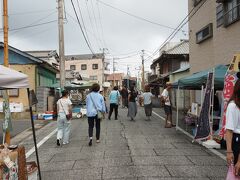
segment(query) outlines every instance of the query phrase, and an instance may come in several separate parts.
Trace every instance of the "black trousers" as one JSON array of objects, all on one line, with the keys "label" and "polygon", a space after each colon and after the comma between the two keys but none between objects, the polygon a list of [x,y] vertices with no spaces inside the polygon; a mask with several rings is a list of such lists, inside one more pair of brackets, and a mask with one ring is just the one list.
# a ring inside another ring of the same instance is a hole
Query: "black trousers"
[{"label": "black trousers", "polygon": [[100,122],[101,120],[97,118],[97,116],[93,117],[88,117],[89,131],[88,129],[89,137],[93,137],[93,133],[94,123],[96,124],[96,139],[99,140],[100,136]]},{"label": "black trousers", "polygon": [[234,156],[234,164],[236,164],[238,160],[238,158],[240,151],[240,134],[233,133],[232,142],[232,148]]},{"label": "black trousers", "polygon": [[112,114],[114,108],[115,114],[115,119],[117,119],[118,115],[118,104],[112,103],[110,105],[109,120],[110,119]]}]

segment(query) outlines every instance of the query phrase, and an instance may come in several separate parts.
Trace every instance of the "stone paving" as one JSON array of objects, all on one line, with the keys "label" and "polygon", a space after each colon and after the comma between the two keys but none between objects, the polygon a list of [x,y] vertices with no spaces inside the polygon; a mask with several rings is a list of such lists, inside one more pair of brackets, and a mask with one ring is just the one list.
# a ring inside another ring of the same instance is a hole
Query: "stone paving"
[{"label": "stone paving", "polygon": [[[203,147],[197,144],[192,144],[190,139],[180,132],[177,132],[174,128],[168,129],[164,129],[164,122],[154,114],[151,121],[145,121],[144,108],[140,108],[135,122],[130,121],[126,116],[128,109],[120,109],[119,116],[119,120],[103,120],[101,127],[101,143],[97,144],[94,139],[92,148],[88,146],[88,136],[87,138],[88,125],[86,119],[76,120],[72,120],[72,130],[70,144],[59,147],[56,146],[56,135],[52,136],[49,140],[40,147],[39,152],[43,180],[77,180],[84,179],[88,180],[97,179],[105,180],[110,179],[143,180],[153,180],[157,179],[164,180],[219,180],[224,179],[227,171],[226,162],[213,154]],[[56,121],[41,129],[38,133],[38,141],[46,135],[56,128]],[[31,136],[25,143],[27,150],[31,147]],[[27,161],[36,160],[33,154]]]}]

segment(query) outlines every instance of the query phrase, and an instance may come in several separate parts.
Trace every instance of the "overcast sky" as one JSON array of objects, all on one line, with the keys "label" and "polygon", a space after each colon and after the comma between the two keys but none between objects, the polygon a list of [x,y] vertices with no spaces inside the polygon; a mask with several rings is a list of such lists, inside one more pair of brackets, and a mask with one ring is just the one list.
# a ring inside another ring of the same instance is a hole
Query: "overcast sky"
[{"label": "overcast sky", "polygon": [[[173,30],[143,21],[130,16],[111,8],[96,0],[79,0],[80,6],[87,31],[87,35],[94,53],[99,53],[101,48],[108,48],[108,58],[117,57],[122,57],[134,54],[137,56],[126,59],[116,60],[116,64],[117,70],[126,72],[127,65],[130,65],[130,71],[132,72],[141,65],[141,58],[139,53],[142,49],[146,49],[146,57],[159,47],[167,37]],[[58,50],[58,35],[57,18],[57,4],[56,0],[9,0],[9,26],[10,30],[36,24],[48,23],[44,25],[14,31],[10,31],[9,40],[9,45],[13,46],[22,50]],[[100,0],[103,2],[135,15],[163,25],[175,28],[187,14],[187,0]],[[76,19],[70,0],[65,0],[66,22],[64,26],[65,36],[65,54],[86,54],[91,53],[84,40]],[[179,32],[173,41],[177,41],[188,38],[184,33]],[[77,0],[73,0],[78,13],[80,17]],[[148,61],[146,65],[147,70],[152,61]],[[188,30],[186,25],[185,29]]]}]

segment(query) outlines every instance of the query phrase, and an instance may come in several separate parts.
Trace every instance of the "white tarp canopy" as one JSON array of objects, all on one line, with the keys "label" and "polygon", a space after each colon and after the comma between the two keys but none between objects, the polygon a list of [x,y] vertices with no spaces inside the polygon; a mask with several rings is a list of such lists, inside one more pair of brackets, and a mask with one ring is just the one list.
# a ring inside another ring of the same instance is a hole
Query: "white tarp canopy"
[{"label": "white tarp canopy", "polygon": [[25,88],[29,88],[29,85],[28,76],[24,74],[19,72],[3,66],[1,64],[0,67],[0,89],[16,89]]}]

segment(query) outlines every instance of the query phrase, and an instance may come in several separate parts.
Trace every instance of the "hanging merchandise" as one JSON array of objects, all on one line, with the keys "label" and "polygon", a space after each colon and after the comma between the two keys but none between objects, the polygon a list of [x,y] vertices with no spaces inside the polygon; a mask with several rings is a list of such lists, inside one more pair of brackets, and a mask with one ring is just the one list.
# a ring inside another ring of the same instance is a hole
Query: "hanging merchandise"
[{"label": "hanging merchandise", "polygon": [[240,71],[239,67],[240,61],[240,54],[236,54],[233,59],[230,65],[229,66],[228,70],[226,73],[224,83],[223,97],[222,108],[222,113],[221,118],[219,135],[223,138],[225,134],[226,117],[226,113],[228,102],[233,92],[234,87],[235,83],[237,80],[237,72],[239,72]]},{"label": "hanging merchandise", "polygon": [[207,82],[206,86],[205,95],[202,107],[199,118],[198,117],[197,123],[197,127],[196,134],[194,138],[196,140],[201,140],[206,139],[209,137],[210,133],[210,106],[212,93],[213,77],[213,72],[212,72],[208,74]]}]

